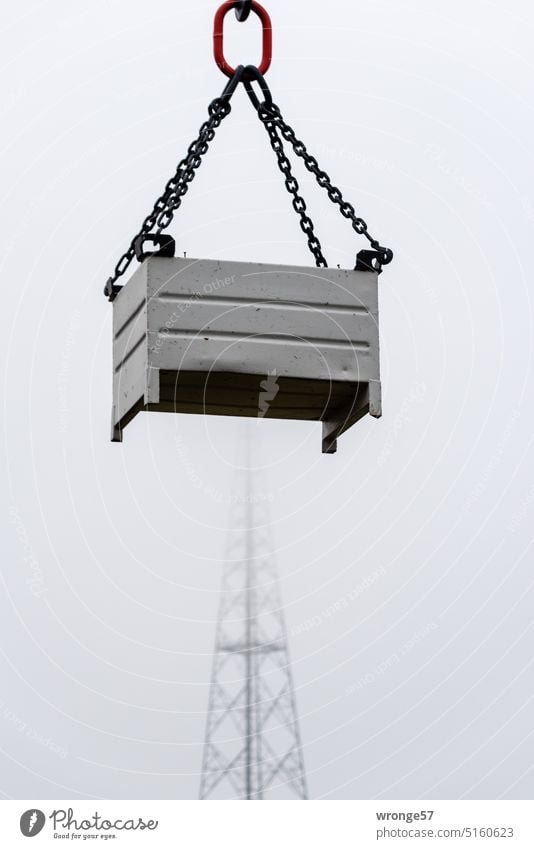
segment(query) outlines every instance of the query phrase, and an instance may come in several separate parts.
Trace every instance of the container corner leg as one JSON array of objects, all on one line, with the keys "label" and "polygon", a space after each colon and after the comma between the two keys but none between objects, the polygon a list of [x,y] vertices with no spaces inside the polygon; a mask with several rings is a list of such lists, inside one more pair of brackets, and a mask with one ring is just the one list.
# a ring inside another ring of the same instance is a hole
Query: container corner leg
[{"label": "container corner leg", "polygon": [[111,442],[116,443],[122,443],[123,439],[122,434],[122,429],[119,423],[114,423],[116,422],[115,411],[115,407],[113,407],[112,410],[111,438]]},{"label": "container corner leg", "polygon": [[379,418],[382,416],[382,403],[381,382],[378,380],[371,380],[369,383],[369,412],[372,417]]}]

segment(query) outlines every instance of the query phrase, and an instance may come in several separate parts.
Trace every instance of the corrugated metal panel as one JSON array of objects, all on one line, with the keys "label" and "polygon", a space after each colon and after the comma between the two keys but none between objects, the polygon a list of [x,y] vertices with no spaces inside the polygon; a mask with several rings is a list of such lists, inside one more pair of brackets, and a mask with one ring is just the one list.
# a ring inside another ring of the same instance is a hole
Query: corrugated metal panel
[{"label": "corrugated metal panel", "polygon": [[[325,433],[343,430],[371,408],[374,415],[380,415],[378,312],[378,290],[376,273],[206,260],[152,258],[148,259],[125,286],[114,303],[114,436],[120,438],[120,425],[140,408],[167,410],[314,419],[333,421],[332,410],[336,411],[337,426],[325,428]],[[270,396],[265,410],[260,406],[261,382],[266,376],[277,384],[263,387],[263,399]]]}]

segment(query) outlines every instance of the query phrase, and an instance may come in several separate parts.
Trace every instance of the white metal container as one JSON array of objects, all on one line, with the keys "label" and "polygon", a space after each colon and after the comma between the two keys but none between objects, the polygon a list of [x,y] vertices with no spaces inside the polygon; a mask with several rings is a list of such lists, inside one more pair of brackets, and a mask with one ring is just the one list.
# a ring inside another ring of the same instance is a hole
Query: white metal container
[{"label": "white metal container", "polygon": [[140,410],[322,421],[324,453],[334,453],[338,436],[364,415],[381,416],[378,315],[378,273],[371,271],[313,268],[227,261],[153,257],[145,260],[113,301],[113,391],[112,440],[122,441],[122,431]]}]

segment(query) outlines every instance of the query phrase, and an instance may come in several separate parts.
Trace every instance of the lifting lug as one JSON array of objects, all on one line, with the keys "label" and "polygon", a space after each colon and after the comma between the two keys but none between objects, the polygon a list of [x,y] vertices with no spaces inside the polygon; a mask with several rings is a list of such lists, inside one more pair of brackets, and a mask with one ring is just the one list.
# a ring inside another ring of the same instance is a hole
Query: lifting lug
[{"label": "lifting lug", "polygon": [[113,282],[113,278],[109,278],[106,283],[104,290],[104,295],[108,298],[109,302],[113,302],[118,294],[122,288],[122,286],[117,285]]},{"label": "lifting lug", "polygon": [[363,249],[357,253],[355,271],[372,271],[378,274],[382,273],[382,265],[389,263],[393,257],[393,252],[389,248],[378,250]]},{"label": "lifting lug", "polygon": [[[172,258],[175,256],[175,252],[176,246],[174,238],[166,234],[146,234],[138,236],[135,240],[135,255],[138,261],[142,262],[147,258],[153,256]],[[144,251],[144,245],[146,241],[152,242],[154,246],[159,246],[159,250],[151,251]]]}]

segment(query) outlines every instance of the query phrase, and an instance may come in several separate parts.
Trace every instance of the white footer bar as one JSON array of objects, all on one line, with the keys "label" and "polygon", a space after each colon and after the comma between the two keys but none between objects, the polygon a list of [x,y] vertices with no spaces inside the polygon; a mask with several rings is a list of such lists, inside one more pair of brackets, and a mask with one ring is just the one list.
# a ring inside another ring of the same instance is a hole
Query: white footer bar
[{"label": "white footer bar", "polygon": [[[0,845],[5,847],[67,845],[173,847],[212,849],[303,849],[367,849],[371,847],[406,847],[413,849],[486,846],[508,849],[534,849],[534,803],[530,801],[376,801],[240,802],[153,801],[149,800],[59,801],[0,801]],[[28,838],[35,838],[35,844],[28,844]]]}]

